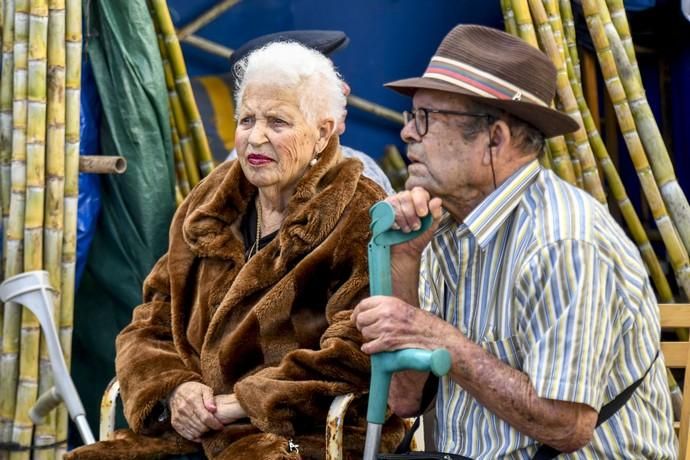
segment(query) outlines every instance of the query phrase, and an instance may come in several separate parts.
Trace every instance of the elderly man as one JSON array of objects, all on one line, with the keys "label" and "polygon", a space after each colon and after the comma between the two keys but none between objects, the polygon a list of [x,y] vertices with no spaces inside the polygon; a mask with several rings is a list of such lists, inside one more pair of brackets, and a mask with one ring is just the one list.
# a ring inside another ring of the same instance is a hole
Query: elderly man
[{"label": "elderly man", "polygon": [[[315,30],[295,30],[274,33],[260,36],[246,42],[233,53],[230,60],[231,75],[234,81],[234,65],[252,52],[273,42],[282,41],[293,41],[320,52],[328,57],[333,53],[347,46],[349,39],[345,33],[341,31]],[[365,153],[341,144],[341,152],[345,158],[357,158],[364,166],[363,174],[373,180],[384,189],[388,195],[395,193],[390,181],[384,172],[372,158]],[[336,128],[336,132],[340,137],[345,132],[347,111],[345,111]],[[343,81],[343,92],[346,98],[352,90],[347,83]],[[228,156],[228,160],[235,159],[238,155],[234,148]]]},{"label": "elderly man", "polygon": [[[453,29],[444,39],[422,77],[397,81],[386,85],[414,99],[401,135],[408,146],[409,176],[405,191],[387,199],[396,208],[396,222],[403,231],[420,228],[419,216],[433,215],[435,225],[422,236],[393,250],[394,297],[370,297],[359,304],[352,316],[365,339],[364,352],[372,353],[403,348],[448,348],[453,359],[450,374],[439,381],[436,404],[438,450],[473,458],[552,458],[562,452],[573,453],[567,458],[675,458],[675,440],[663,357],[658,355],[660,330],[657,303],[638,251],[602,205],[541,167],[537,161],[546,137],[573,131],[578,125],[569,117],[549,108],[554,95],[556,71],[546,56],[531,46],[501,31],[466,24]],[[389,402],[395,412],[406,417],[420,412],[427,374],[407,372],[394,375]]]}]

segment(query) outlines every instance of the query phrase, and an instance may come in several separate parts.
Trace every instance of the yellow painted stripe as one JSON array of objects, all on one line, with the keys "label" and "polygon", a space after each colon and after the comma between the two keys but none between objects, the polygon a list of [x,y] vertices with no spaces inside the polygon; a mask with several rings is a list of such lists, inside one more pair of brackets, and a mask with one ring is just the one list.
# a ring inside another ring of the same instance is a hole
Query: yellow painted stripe
[{"label": "yellow painted stripe", "polygon": [[234,148],[235,121],[232,94],[226,82],[219,77],[207,76],[198,79],[204,87],[206,91],[212,107],[214,116],[214,123],[216,127],[218,135],[226,148],[230,151]]}]

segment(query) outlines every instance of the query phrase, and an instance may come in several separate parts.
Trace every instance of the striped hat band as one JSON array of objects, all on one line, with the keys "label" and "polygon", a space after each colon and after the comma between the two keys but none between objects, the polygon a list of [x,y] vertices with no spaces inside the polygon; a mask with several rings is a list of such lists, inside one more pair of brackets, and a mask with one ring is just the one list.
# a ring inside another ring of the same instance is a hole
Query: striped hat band
[{"label": "striped hat band", "polygon": [[442,81],[470,91],[478,96],[495,99],[528,102],[545,107],[549,107],[547,103],[528,91],[494,75],[488,73],[468,64],[449,58],[436,55],[431,60],[423,76],[425,78],[430,78]]}]

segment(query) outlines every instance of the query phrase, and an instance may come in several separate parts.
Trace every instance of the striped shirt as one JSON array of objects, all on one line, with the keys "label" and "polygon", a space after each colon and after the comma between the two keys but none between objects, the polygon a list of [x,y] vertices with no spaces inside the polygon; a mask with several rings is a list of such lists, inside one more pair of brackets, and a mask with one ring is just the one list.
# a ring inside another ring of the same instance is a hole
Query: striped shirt
[{"label": "striped shirt", "polygon": [[[446,212],[436,235],[422,256],[419,293],[420,306],[456,326],[463,334],[512,367],[527,374],[539,397],[586,404],[598,410],[644,374],[659,349],[660,329],[658,307],[639,253],[607,210],[584,192],[569,185],[534,161],[519,170],[483,201],[459,224]],[[672,426],[671,403],[662,355],[626,405],[595,431],[592,442],[579,451],[558,458],[621,458],[676,459],[676,441]],[[480,404],[447,376],[440,380],[436,405],[438,450],[479,459],[531,459],[538,446],[535,440],[517,431]]]}]

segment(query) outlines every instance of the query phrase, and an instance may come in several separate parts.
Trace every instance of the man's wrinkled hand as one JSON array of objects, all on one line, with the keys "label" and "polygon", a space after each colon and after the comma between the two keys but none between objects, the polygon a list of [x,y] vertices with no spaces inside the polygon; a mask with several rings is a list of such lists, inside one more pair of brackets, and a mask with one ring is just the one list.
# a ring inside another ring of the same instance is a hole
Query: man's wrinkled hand
[{"label": "man's wrinkled hand", "polygon": [[415,187],[410,190],[400,192],[387,198],[386,201],[393,206],[395,213],[395,219],[394,228],[399,229],[405,233],[418,230],[421,226],[421,218],[431,214],[433,222],[430,228],[421,235],[405,243],[393,246],[392,251],[393,255],[400,254],[408,255],[417,259],[431,239],[440,221],[442,213],[442,200],[438,198],[432,198],[426,190],[420,187]]},{"label": "man's wrinkled hand", "polygon": [[218,430],[223,428],[223,423],[216,418],[215,414],[217,410],[212,389],[206,385],[196,382],[188,382],[180,385],[173,391],[169,399],[169,405],[171,413],[171,425],[181,436],[191,441],[199,442],[201,436],[210,430]]},{"label": "man's wrinkled hand", "polygon": [[386,351],[393,351],[406,348],[414,348],[431,349],[436,347],[443,330],[448,325],[444,321],[397,298],[385,296],[373,296],[363,300],[358,304],[353,313],[352,318],[356,326],[360,330],[365,342],[361,348],[364,353],[371,354]]}]

